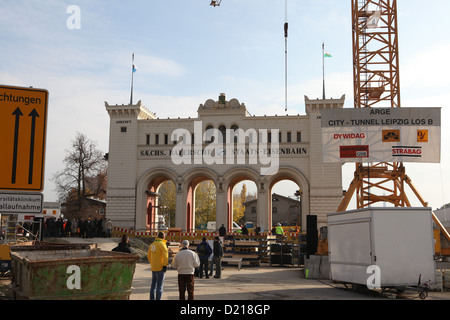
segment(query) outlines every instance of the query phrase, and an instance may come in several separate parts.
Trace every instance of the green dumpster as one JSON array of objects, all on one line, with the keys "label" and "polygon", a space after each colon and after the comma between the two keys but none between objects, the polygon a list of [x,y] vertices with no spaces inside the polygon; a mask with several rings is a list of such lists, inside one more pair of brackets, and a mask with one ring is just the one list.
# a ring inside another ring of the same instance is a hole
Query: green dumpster
[{"label": "green dumpster", "polygon": [[12,279],[12,286],[15,298],[20,300],[128,300],[131,293],[131,285],[135,270],[138,255],[110,251],[79,249],[71,250],[36,250],[11,252],[13,274]]}]

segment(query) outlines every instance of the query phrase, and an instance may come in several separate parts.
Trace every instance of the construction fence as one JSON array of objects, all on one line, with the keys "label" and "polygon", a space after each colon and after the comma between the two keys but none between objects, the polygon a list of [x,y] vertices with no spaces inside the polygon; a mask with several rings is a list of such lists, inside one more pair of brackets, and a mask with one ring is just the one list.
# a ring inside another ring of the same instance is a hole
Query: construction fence
[{"label": "construction fence", "polygon": [[[200,240],[204,237],[211,239],[220,234],[213,232],[181,232],[181,229],[175,230],[175,228],[164,231],[166,239],[173,242],[181,242],[184,240]],[[145,231],[138,231],[125,228],[117,227],[113,227],[112,236],[115,237],[121,237],[124,233],[131,237],[152,238],[156,238],[159,232]],[[227,236],[236,236],[252,238],[258,237],[262,238],[270,236],[276,236],[269,232],[266,232],[257,234],[255,233],[250,233],[245,236],[240,233],[228,233]],[[284,236],[286,240],[293,241],[298,241],[299,236],[301,232],[285,232]]]}]

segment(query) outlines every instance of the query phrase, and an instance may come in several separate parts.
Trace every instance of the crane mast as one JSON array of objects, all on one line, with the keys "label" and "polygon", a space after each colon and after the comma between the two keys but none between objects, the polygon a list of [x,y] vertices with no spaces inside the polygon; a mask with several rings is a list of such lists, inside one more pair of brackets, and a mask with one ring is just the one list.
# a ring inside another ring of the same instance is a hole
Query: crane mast
[{"label": "crane mast", "polygon": [[396,0],[352,0],[353,49],[354,59],[354,85],[355,99],[354,103],[356,108],[371,107],[400,107],[400,89],[399,66],[398,34],[397,13],[397,4]]},{"label": "crane mast", "polygon": [[[352,0],[353,52],[354,68],[354,108],[386,107],[397,108],[401,107],[400,100],[399,56],[398,43],[397,0]],[[358,209],[368,207],[378,202],[387,202],[392,204],[396,207],[410,207],[411,203],[407,197],[405,188],[408,184],[423,206],[428,206],[411,182],[410,178],[406,175],[403,163],[371,163],[367,164],[357,163],[353,179],[337,211],[341,212],[346,210],[352,197],[356,192],[356,204]]]},{"label": "crane mast", "polygon": [[[353,51],[354,65],[354,108],[386,107],[401,108],[400,97],[399,57],[398,42],[397,0],[352,0]],[[424,200],[407,175],[403,163],[384,163],[369,164],[357,163],[353,179],[339,207],[337,212],[345,212],[355,192],[357,209],[365,208],[379,202],[391,203],[396,207],[412,207],[406,193],[406,186],[409,186],[412,192],[423,206],[427,207],[428,203]],[[433,220],[447,240],[450,241],[450,235],[434,213]]]}]

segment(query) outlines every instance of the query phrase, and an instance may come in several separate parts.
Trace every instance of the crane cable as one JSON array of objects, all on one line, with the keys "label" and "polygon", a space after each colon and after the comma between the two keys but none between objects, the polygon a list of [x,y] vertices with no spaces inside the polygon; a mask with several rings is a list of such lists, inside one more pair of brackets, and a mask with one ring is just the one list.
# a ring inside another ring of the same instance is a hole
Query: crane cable
[{"label": "crane cable", "polygon": [[288,107],[288,26],[287,11],[288,13],[287,4],[287,0],[285,0],[285,22],[284,26],[285,46],[285,111],[287,111]]}]

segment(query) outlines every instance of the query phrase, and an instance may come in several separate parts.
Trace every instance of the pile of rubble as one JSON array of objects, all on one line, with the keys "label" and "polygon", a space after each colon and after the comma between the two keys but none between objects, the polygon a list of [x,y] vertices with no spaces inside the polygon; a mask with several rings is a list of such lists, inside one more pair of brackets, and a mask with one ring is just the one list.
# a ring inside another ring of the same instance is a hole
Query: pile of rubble
[{"label": "pile of rubble", "polygon": [[[130,247],[132,252],[140,256],[140,261],[147,261],[147,256],[150,244],[154,239],[145,238],[131,237],[130,236],[129,241]],[[169,242],[168,245],[169,258],[173,258],[174,255],[179,252],[180,247],[180,243],[174,242]]]},{"label": "pile of rubble", "polygon": [[148,244],[143,240],[139,238],[131,237],[129,239],[130,248],[133,254],[135,254],[139,255],[141,261],[147,261],[147,255],[149,248],[149,244]]}]

